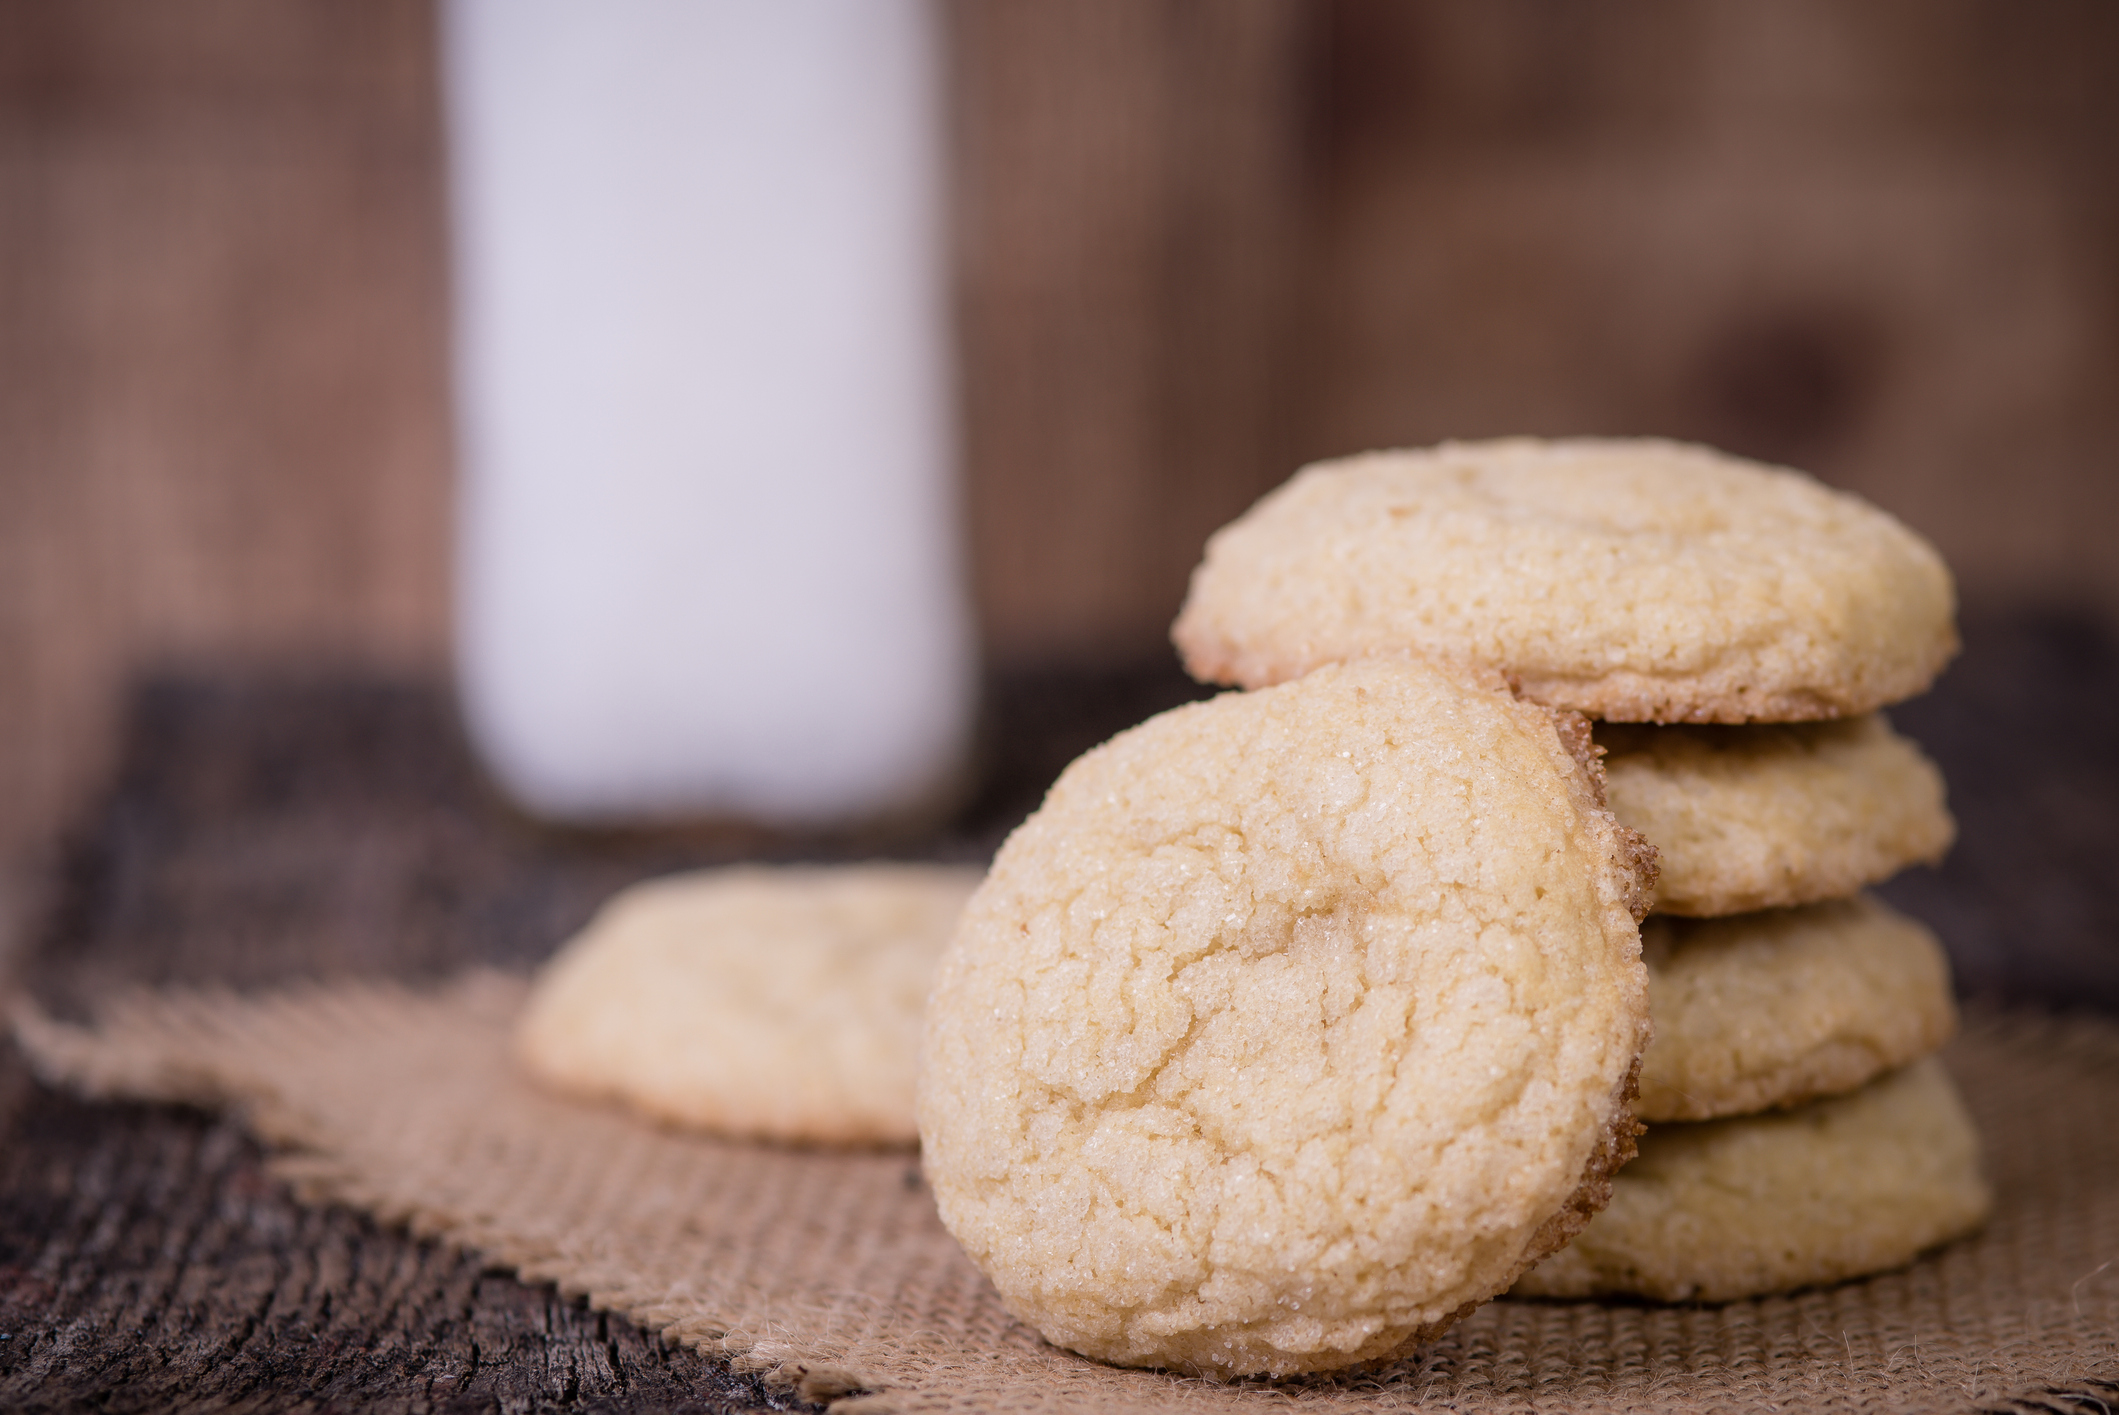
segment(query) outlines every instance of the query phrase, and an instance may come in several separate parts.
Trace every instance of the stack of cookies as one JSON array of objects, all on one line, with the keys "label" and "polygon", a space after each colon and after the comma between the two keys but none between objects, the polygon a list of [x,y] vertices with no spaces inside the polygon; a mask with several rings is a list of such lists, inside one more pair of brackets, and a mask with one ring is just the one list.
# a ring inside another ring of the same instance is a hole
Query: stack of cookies
[{"label": "stack of cookies", "polygon": [[1719,1300],[1837,1280],[1890,1267],[1978,1225],[1988,1206],[1974,1132],[1948,1077],[1930,1056],[1956,1025],[1945,958],[1927,930],[1859,892],[1910,864],[1939,858],[1954,835],[1938,771],[1876,711],[1925,689],[1956,648],[1950,577],[1931,547],[1883,512],[1802,476],[1663,441],[1511,441],[1362,456],[1310,467],[1213,539],[1173,633],[1189,669],[1203,680],[1254,689],[1301,678],[1323,664],[1409,654],[1505,675],[1524,699],[1595,718],[1613,814],[1659,848],[1661,873],[1642,935],[1655,1037],[1641,1064],[1636,1112],[1651,1125],[1604,1213],[1515,1286],[1518,1294]]},{"label": "stack of cookies", "polygon": [[1599,726],[1614,814],[1658,843],[1665,869],[1643,935],[1656,1037],[1645,1057],[1636,1112],[1652,1126],[1610,1207],[1574,1245],[1524,1278],[1519,1293],[1556,1296],[1626,1293],[1665,1299],[1718,1300],[1832,1281],[1892,1267],[1977,1225],[1987,1209],[1974,1134],[1947,1076],[1930,1056],[1956,1025],[1946,958],[1928,929],[1856,890],[1914,862],[1937,858],[1953,836],[1937,770],[1872,713],[1832,723],[1743,726]]}]

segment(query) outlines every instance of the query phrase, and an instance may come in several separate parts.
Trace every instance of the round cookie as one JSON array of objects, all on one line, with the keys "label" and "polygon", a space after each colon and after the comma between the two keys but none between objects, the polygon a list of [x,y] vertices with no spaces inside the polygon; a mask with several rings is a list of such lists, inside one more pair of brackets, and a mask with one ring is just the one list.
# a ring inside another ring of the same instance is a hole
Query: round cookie
[{"label": "round cookie", "polygon": [[1219,1375],[1282,1374],[1352,1365],[1437,1333],[1579,1227],[1630,1150],[1632,1074],[1648,1033],[1636,925],[1653,859],[1605,810],[1582,724],[1513,699],[1497,679],[1468,681],[1416,660],[1374,660],[1322,669],[1297,683],[1178,708],[1131,729],[1073,763],[1001,850],[945,953],[928,1009],[919,1100],[924,1167],[944,1222],[1017,1316],[1055,1343],[1102,1360]]},{"label": "round cookie", "polygon": [[1922,1251],[1974,1231],[1988,1214],[1992,1197],[1981,1172],[1978,1136],[1940,1061],[1928,1058],[1854,1093],[1786,1112],[1690,1125],[1652,1126],[1639,1142],[1639,1156],[1615,1178],[1613,1200],[1566,1249],[1545,1260],[1515,1285],[1513,1295],[1570,1298],[1622,1293],[1669,1301],[1724,1301],[1834,1282],[1900,1267]]},{"label": "round cookie", "polygon": [[1934,549],[1884,512],[1802,475],[1663,440],[1509,440],[1367,454],[1310,466],[1211,538],[1172,635],[1189,669],[1200,680],[1254,687],[1293,679],[1322,663],[1411,650],[1504,671],[1535,701],[1612,720],[1651,722],[1801,721],[1858,714],[1921,692],[1956,650],[1953,583]]},{"label": "round cookie", "polygon": [[1724,915],[1846,897],[1915,863],[1936,863],[1954,841],[1955,825],[1945,804],[1942,775],[1914,743],[1895,734],[1879,714],[1840,721],[1790,725],[1656,727],[1600,723],[1595,740],[1608,751],[1604,762],[1610,806],[1621,821],[1656,844],[1660,871],[1654,905],[1659,912],[1699,916]]},{"label": "round cookie", "polygon": [[653,1118],[725,1134],[795,1141],[903,1144],[918,1138],[913,1109],[920,1017],[935,962],[982,872],[949,866],[873,864],[703,871],[646,882],[618,893],[540,974],[515,1034],[517,1058],[532,1075],[555,1088],[589,1098],[617,1098]]},{"label": "round cookie", "polygon": [[1934,1051],[1954,1032],[1957,1019],[1946,956],[1928,928],[1866,896],[1855,899],[1714,920],[1649,917],[1642,931],[1655,1036],[1642,1065],[1637,1113],[1649,1121],[1698,1120],[1740,1115],[1854,1090],[1881,1073]]}]

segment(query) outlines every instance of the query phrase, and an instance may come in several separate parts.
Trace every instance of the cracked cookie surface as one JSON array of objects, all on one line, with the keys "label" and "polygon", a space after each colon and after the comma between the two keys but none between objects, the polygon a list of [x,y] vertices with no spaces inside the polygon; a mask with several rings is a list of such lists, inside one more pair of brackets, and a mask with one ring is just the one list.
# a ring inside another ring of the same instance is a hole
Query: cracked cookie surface
[{"label": "cracked cookie surface", "polygon": [[1641,928],[1656,1035],[1643,1061],[1637,1111],[1645,1121],[1696,1120],[1751,1113],[1852,1090],[1939,1047],[1955,1032],[1957,1017],[1946,954],[1926,926],[1865,895],[1849,900],[1707,920],[1650,917]]},{"label": "cracked cookie surface", "polygon": [[1512,699],[1498,680],[1472,680],[1418,661],[1384,659],[1323,669],[1296,683],[1179,708],[1120,735],[1072,764],[999,854],[945,953],[928,1010],[919,1101],[924,1167],[945,1223],[1017,1315],[1056,1343],[1107,1361],[1225,1375],[1322,1370],[1370,1359],[1439,1331],[1576,1230],[1608,1192],[1608,1171],[1631,1153],[1633,1071],[1649,1030],[1634,906],[1643,895],[1639,844],[1604,810],[1599,783],[1550,712]]},{"label": "cracked cookie surface", "polygon": [[1858,714],[1921,692],[1956,650],[1954,585],[1936,550],[1885,512],[1802,474],[1664,440],[1504,440],[1360,455],[1311,465],[1211,538],[1172,635],[1191,673],[1205,681],[1253,687],[1290,680],[1323,663],[1411,650],[1509,673],[1532,700],[1610,720],[1645,722],[1801,721]]},{"label": "cracked cookie surface", "polygon": [[1939,1060],[1929,1057],[1849,1095],[1820,1100],[1795,1110],[1702,1123],[1651,1126],[1641,1140],[1639,1157],[1615,1178],[1613,1200],[1571,1244],[1525,1275],[1512,1291],[1519,1296],[1570,1297],[1625,1294],[1670,1301],[1724,1301],[1834,1282],[1899,1267],[1924,1250],[1971,1232],[1983,1222],[1993,1202],[1981,1168],[1978,1136],[1953,1083]]},{"label": "cracked cookie surface", "polygon": [[1846,897],[1911,865],[1938,862],[1956,837],[1940,772],[1913,742],[1894,733],[1881,714],[1808,724],[1690,727],[1599,724],[1594,735],[1608,753],[1603,762],[1611,807],[1620,820],[1656,844],[1660,868],[1654,907],[1661,912],[1697,916],[1725,915]]},{"label": "cracked cookie surface", "polygon": [[616,1098],[659,1120],[724,1134],[792,1141],[904,1144],[917,1139],[912,1103],[921,1012],[935,963],[981,871],[951,866],[874,864],[710,870],[648,881],[616,894],[541,973],[516,1031],[516,1055],[530,1073],[553,1088],[589,1098]]}]

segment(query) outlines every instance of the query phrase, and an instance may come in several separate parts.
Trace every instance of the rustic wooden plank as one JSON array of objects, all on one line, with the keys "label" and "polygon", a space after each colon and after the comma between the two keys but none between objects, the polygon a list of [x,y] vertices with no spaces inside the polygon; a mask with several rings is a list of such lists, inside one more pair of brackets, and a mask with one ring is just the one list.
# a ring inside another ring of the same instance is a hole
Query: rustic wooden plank
[{"label": "rustic wooden plank", "polygon": [[476,1257],[414,1240],[343,1209],[303,1207],[265,1173],[261,1154],[236,1123],[169,1107],[91,1106],[33,1088],[16,1105],[0,1155],[0,1406],[12,1410],[379,1410],[392,1411],[677,1410],[702,1412],[804,1408],[796,1402],[697,1353],[671,1347],[627,1322],[484,1269]]},{"label": "rustic wooden plank", "polygon": [[1975,612],[1966,617],[1964,655],[1931,694],[1889,710],[1893,724],[1923,744],[1943,769],[1960,840],[1939,868],[1911,870],[1880,888],[1885,898],[1934,924],[1950,952],[1961,992],[2061,1008],[2086,1008],[2119,1014],[2119,791],[2119,736],[2112,733],[2113,703],[2119,701],[2119,624],[2081,612],[1999,616]]},{"label": "rustic wooden plank", "polygon": [[1299,246],[1309,48],[1305,7],[1285,0],[966,0],[949,6],[956,113],[957,224],[969,523],[987,646],[1008,662],[1067,659],[1109,663],[1159,647],[1206,535],[1286,474],[1291,302]]},{"label": "rustic wooden plank", "polygon": [[431,6],[424,0],[383,0],[361,5],[214,0],[146,9],[109,0],[0,0],[0,735],[34,745],[0,761],[0,861],[41,845],[107,765],[125,680],[142,666],[198,652],[440,668],[447,645],[449,488],[441,138]]},{"label": "rustic wooden plank", "polygon": [[2119,434],[2119,186],[2119,11],[2091,0],[1891,0],[1855,7],[1814,0],[1547,5],[1534,0],[1334,0],[1320,9],[1325,28],[1305,291],[1299,449],[1309,455],[1523,433],[1680,436],[1803,467],[1872,498],[1936,540],[1974,599],[2095,605],[2119,613],[2119,563],[2104,543],[2119,514],[2119,480],[2108,472]]}]

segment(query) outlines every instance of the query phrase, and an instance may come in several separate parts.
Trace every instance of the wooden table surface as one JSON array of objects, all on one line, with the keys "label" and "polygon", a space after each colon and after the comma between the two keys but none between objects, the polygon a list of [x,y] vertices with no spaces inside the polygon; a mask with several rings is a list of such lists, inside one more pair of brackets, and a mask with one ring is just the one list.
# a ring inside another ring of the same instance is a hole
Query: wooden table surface
[{"label": "wooden table surface", "polygon": [[[737,859],[985,858],[1071,756],[1115,730],[1200,691],[1160,662],[1130,672],[997,675],[990,683],[978,791],[946,825],[896,837],[785,837],[739,828],[634,836],[581,836],[544,831],[511,815],[487,794],[466,756],[443,691],[426,683],[205,677],[148,683],[135,696],[119,779],[80,830],[19,980],[46,1005],[70,1014],[115,985],[185,981],[255,986],[320,973],[439,977],[472,961],[527,966],[551,951],[613,889],[652,872]],[[173,1107],[88,1104],[41,1088],[9,1047],[0,1059],[0,1402],[9,1410],[305,1409],[595,1411],[787,1409],[799,1402],[631,1326],[344,1210],[304,1208],[265,1172],[261,1151],[230,1120]],[[1895,880],[1884,892],[1941,931],[1967,991],[2060,1007],[2119,1007],[2119,641],[2110,627],[2082,618],[2020,615],[1971,619],[1965,656],[1932,695],[1893,714],[1945,767],[1963,836],[1946,865]]]}]

